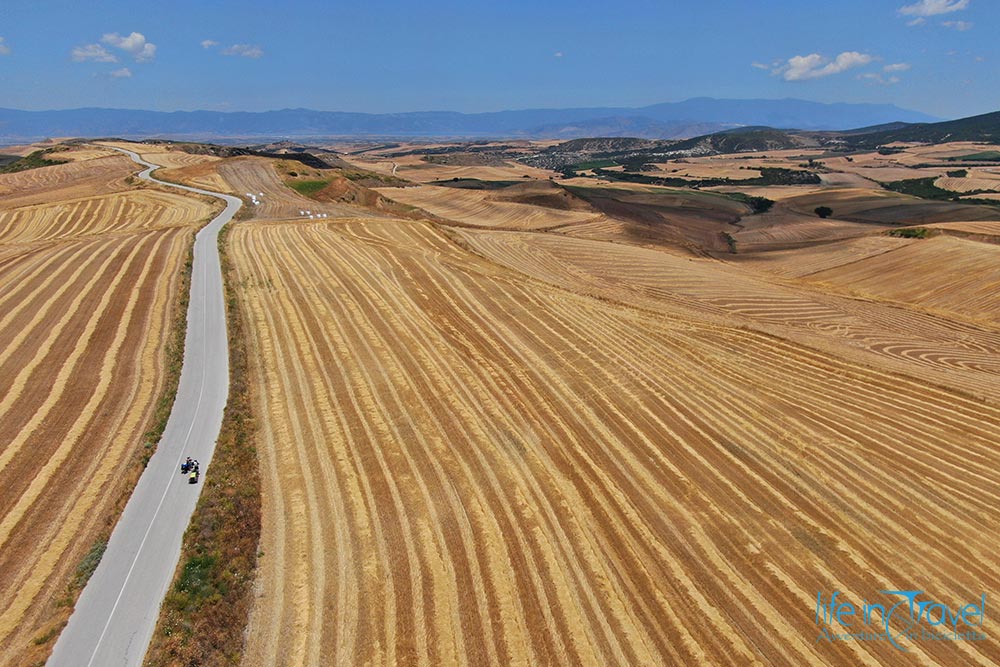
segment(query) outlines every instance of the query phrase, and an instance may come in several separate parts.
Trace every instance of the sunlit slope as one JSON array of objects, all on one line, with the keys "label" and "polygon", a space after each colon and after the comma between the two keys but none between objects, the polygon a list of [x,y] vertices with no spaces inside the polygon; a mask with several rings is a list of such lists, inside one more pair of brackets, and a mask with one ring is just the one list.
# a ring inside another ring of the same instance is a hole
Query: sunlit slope
[{"label": "sunlit slope", "polygon": [[785,664],[950,665],[987,664],[1000,659],[997,641],[911,644],[906,654],[879,642],[816,643],[815,593],[836,590],[858,601],[883,589],[918,585],[943,600],[969,600],[1000,585],[1000,559],[997,555],[1000,410],[919,380],[880,371],[758,332],[696,319],[666,300],[658,311],[564,289],[465,250],[432,226],[404,221],[355,221],[320,224],[240,224],[233,230],[230,250],[239,274],[237,292],[247,314],[258,381],[265,525],[258,595],[248,634],[248,665],[297,664],[602,665]]}]

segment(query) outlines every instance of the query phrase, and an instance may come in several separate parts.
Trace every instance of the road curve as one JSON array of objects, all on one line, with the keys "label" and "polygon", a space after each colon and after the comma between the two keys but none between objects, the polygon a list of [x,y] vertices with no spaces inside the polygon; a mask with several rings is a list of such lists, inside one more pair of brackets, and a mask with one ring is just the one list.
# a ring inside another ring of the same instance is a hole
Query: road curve
[{"label": "road curve", "polygon": [[182,538],[196,504],[202,484],[189,485],[178,469],[186,455],[200,460],[203,477],[211,474],[210,463],[221,424],[228,393],[228,349],[222,276],[217,245],[218,233],[243,204],[239,198],[157,180],[149,174],[157,167],[132,152],[116,148],[147,168],[139,176],[163,185],[226,200],[226,209],[198,232],[195,241],[183,365],[176,398],[163,435],[156,450],[132,494],[112,534],[102,560],[81,595],[47,663],[51,667],[120,667],[141,665],[180,555]]}]

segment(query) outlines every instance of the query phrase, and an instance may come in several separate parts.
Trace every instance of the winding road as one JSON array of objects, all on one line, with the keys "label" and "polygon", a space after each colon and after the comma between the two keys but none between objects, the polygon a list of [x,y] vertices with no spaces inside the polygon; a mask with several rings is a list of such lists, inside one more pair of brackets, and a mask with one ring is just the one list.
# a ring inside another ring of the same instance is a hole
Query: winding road
[{"label": "winding road", "polygon": [[176,398],[162,438],[130,498],[112,534],[102,560],[80,596],[73,613],[57,641],[48,663],[49,667],[111,667],[140,666],[153,633],[162,601],[172,579],[180,554],[182,538],[196,504],[202,484],[190,485],[178,468],[187,455],[199,460],[203,478],[211,473],[210,462],[221,425],[228,392],[228,349],[222,276],[217,245],[219,231],[241,207],[242,201],[236,197],[161,181],[150,176],[157,167],[130,151],[118,149],[146,168],[139,177],[167,186],[223,199],[227,207],[198,233],[195,241],[183,365]]}]

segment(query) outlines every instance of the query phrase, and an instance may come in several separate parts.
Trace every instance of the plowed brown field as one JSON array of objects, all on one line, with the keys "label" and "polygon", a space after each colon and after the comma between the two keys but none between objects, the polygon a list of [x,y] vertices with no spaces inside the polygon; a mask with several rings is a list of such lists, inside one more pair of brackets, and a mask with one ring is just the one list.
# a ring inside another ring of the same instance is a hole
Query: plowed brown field
[{"label": "plowed brown field", "polygon": [[[817,642],[816,595],[836,591],[858,603],[884,589],[918,589],[957,606],[999,588],[1000,409],[947,386],[997,392],[998,334],[898,306],[798,293],[734,267],[640,248],[542,234],[462,230],[406,221],[359,219],[328,223],[239,223],[229,235],[259,392],[264,523],[258,594],[248,633],[247,665],[334,665],[985,665],[1000,662],[1000,645],[991,627],[986,642],[908,641],[906,654],[883,642]],[[802,332],[802,340],[769,334],[764,325]],[[864,347],[864,364],[846,350]]]},{"label": "plowed brown field", "polygon": [[[94,196],[95,184],[112,177],[125,188],[120,158],[103,157],[14,174],[25,189],[0,199],[0,475],[0,627],[0,665],[28,665],[47,654],[59,622],[70,612],[62,601],[79,562],[116,517],[116,506],[138,474],[146,433],[165,378],[165,344],[173,324],[179,285],[196,226],[211,214],[212,208],[198,200],[147,189]],[[9,202],[25,199],[25,192],[47,202],[13,208]],[[91,189],[90,198],[63,200],[62,195]]]}]

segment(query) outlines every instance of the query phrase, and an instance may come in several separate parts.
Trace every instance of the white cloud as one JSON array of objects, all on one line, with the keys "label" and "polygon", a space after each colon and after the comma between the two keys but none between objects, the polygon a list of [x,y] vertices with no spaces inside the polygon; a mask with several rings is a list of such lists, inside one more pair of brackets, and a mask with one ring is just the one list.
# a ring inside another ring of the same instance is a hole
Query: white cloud
[{"label": "white cloud", "polygon": [[144,62],[154,59],[156,52],[156,45],[148,42],[143,34],[137,32],[133,32],[127,36],[123,36],[117,33],[110,33],[104,34],[101,40],[103,43],[120,49],[131,55],[138,62]]},{"label": "white cloud", "polygon": [[560,51],[558,51],[554,53],[553,56],[557,58],[562,58],[564,55],[564,53]]},{"label": "white cloud", "polygon": [[246,44],[235,44],[221,51],[223,55],[232,56],[239,56],[256,59],[261,57],[264,53],[262,49],[259,46]]},{"label": "white cloud", "polygon": [[885,86],[892,85],[900,82],[899,78],[895,76],[883,77],[882,74],[869,72],[858,75],[857,79],[870,81],[871,83]]},{"label": "white cloud", "polygon": [[961,31],[965,31],[969,30],[973,27],[973,23],[964,21],[946,21],[941,23],[943,26]]},{"label": "white cloud", "polygon": [[772,68],[771,67],[770,65],[758,62],[753,62],[752,64],[751,62],[751,67],[758,69],[764,70],[768,70]]},{"label": "white cloud", "polygon": [[910,70],[912,66],[908,63],[896,63],[892,64],[889,64],[883,67],[883,71],[888,72],[899,72],[906,71]]},{"label": "white cloud", "polygon": [[127,67],[123,67],[110,73],[110,76],[114,78],[131,78],[132,74],[131,70]]},{"label": "white cloud", "polygon": [[793,56],[784,64],[773,70],[774,74],[781,74],[786,81],[799,81],[820,78],[843,72],[850,69],[871,63],[875,59],[870,55],[851,51],[841,53],[833,60],[816,53],[805,56]]},{"label": "white cloud", "polygon": [[77,62],[93,61],[96,62],[118,62],[117,57],[112,54],[99,44],[91,44],[77,47],[72,50],[71,55],[72,59]]},{"label": "white cloud", "polygon": [[4,37],[0,37],[0,55],[9,55],[11,52],[10,46],[6,45]]},{"label": "white cloud", "polygon": [[218,45],[218,42],[210,39],[207,39],[200,42],[200,44],[204,49],[208,49]]},{"label": "white cloud", "polygon": [[922,25],[926,23],[926,19],[922,17],[919,17],[905,23],[908,27],[912,27]]},{"label": "white cloud", "polygon": [[970,0],[920,0],[914,4],[903,6],[898,10],[900,14],[922,17],[931,16],[949,13],[956,11],[963,10],[968,7]]}]

